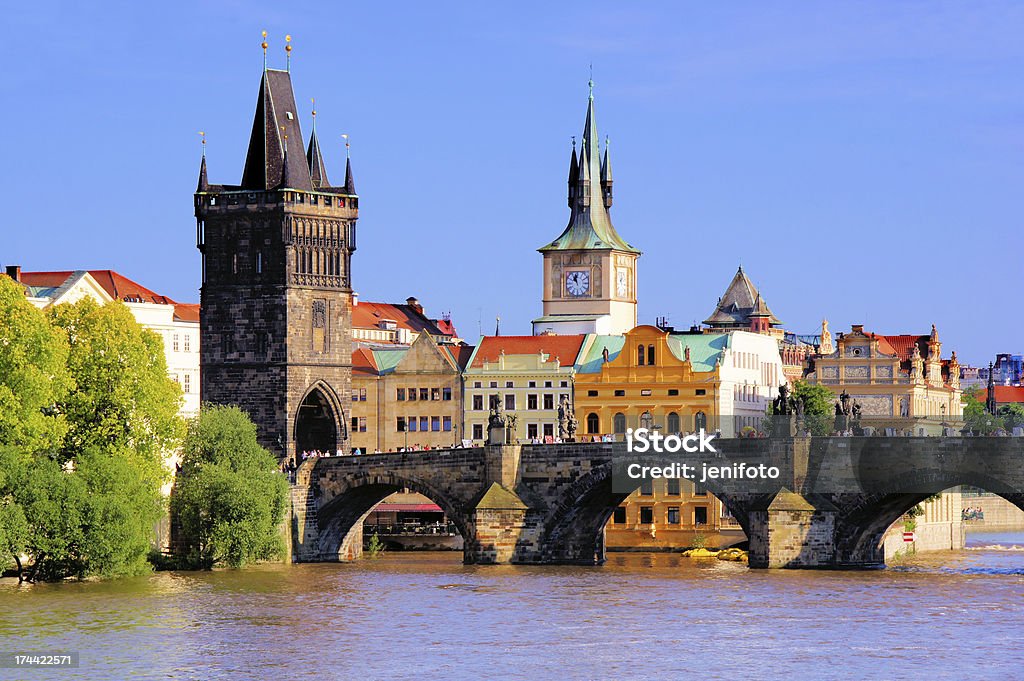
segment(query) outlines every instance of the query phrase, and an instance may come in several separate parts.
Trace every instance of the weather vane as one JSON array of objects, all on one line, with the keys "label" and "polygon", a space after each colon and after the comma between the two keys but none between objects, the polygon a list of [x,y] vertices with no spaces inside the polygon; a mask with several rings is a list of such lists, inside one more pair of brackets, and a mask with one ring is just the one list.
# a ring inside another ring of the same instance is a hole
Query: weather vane
[{"label": "weather vane", "polygon": [[286,57],[286,71],[290,72],[290,55],[292,48],[290,44],[291,40],[290,34],[285,36],[286,46],[285,45]]},{"label": "weather vane", "polygon": [[201,136],[202,152],[203,157],[205,158],[206,144],[206,137],[204,131],[199,131],[199,135]]},{"label": "weather vane", "polygon": [[263,51],[264,63],[264,71],[267,67],[267,50],[268,46],[267,37],[267,31],[263,29],[262,35],[263,40],[261,46]]},{"label": "weather vane", "polygon": [[317,114],[315,104],[315,98],[311,97],[312,111],[312,123],[313,131],[315,134],[316,122],[316,116]]},{"label": "weather vane", "polygon": [[350,158],[350,147],[349,138],[348,134],[341,134],[342,138],[345,140],[346,154],[346,158]]}]

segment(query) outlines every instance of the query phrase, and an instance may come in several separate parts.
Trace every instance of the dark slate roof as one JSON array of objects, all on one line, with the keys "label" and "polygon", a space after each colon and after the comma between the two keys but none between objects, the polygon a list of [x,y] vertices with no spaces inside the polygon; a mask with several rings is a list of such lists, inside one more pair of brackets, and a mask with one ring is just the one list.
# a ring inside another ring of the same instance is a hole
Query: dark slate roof
[{"label": "dark slate roof", "polygon": [[208,180],[206,159],[205,152],[202,157],[201,165],[197,187],[197,193],[209,191],[210,186]]},{"label": "dark slate roof", "polygon": [[772,313],[758,291],[740,266],[725,293],[720,299],[714,312],[704,323],[714,327],[740,325],[749,325],[750,317],[754,316],[767,317],[770,324],[775,325],[781,324],[780,320]]},{"label": "dark slate roof", "polygon": [[314,123],[306,155],[307,163],[309,169],[312,185],[316,189],[330,185],[327,175],[325,166],[320,149]]},{"label": "dark slate roof", "polygon": [[[241,185],[243,189],[270,190],[280,186],[284,172],[285,153],[284,134],[295,148],[301,149],[302,135],[290,75],[287,71],[264,70]],[[288,184],[291,189],[311,191],[312,185],[309,170],[301,153],[293,153],[288,156]]]},{"label": "dark slate roof", "polygon": [[594,100],[591,92],[587,110],[585,126],[578,160],[579,172],[572,178],[576,157],[574,153],[570,163],[570,178],[577,184],[570,188],[571,202],[571,213],[567,227],[556,240],[538,249],[541,252],[549,251],[586,249],[605,250],[613,249],[634,253],[641,253],[638,249],[622,239],[613,226],[608,210],[604,204],[602,184],[602,167],[599,151],[599,140],[594,109]]},{"label": "dark slate roof", "polygon": [[346,166],[344,186],[344,193],[348,195],[355,196],[356,194],[356,190],[354,184],[354,176],[352,171],[350,158],[346,158]]}]

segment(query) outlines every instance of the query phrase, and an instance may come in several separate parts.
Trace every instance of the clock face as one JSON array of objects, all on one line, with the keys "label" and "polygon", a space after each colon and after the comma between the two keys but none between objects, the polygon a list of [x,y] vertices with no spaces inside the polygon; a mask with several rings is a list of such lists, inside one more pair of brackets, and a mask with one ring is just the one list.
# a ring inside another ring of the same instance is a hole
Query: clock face
[{"label": "clock face", "polygon": [[624,297],[627,295],[628,287],[628,271],[624,268],[619,268],[617,271],[617,280],[616,287],[617,293],[620,297]]},{"label": "clock face", "polygon": [[585,295],[589,291],[590,285],[589,273],[582,271],[574,271],[566,274],[566,289],[569,294],[577,297]]}]

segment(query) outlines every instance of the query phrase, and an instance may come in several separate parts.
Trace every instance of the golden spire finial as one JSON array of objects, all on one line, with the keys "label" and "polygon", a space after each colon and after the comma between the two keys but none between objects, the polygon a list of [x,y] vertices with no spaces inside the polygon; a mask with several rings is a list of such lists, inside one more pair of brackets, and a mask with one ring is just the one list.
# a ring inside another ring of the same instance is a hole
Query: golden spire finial
[{"label": "golden spire finial", "polygon": [[285,36],[286,46],[285,44],[286,58],[286,71],[290,72],[290,55],[292,48],[290,44],[291,40],[290,34]]},{"label": "golden spire finial", "polygon": [[202,152],[203,157],[205,158],[206,145],[206,141],[205,132],[203,131],[199,131],[199,135],[201,136]]},{"label": "golden spire finial", "polygon": [[263,51],[264,63],[264,71],[267,67],[267,50],[268,46],[267,37],[267,31],[263,29],[262,34],[263,41],[262,39],[261,46]]},{"label": "golden spire finial", "polygon": [[345,140],[346,154],[346,158],[350,158],[350,147],[349,138],[348,134],[341,134],[342,138]]}]

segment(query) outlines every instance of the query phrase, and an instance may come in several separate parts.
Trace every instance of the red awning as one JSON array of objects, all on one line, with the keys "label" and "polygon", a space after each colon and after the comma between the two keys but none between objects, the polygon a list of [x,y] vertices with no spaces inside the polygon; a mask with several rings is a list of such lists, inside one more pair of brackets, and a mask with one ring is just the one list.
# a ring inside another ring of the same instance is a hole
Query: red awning
[{"label": "red awning", "polygon": [[372,510],[375,512],[428,512],[441,513],[442,509],[438,506],[434,504],[413,504],[391,503],[380,503]]}]

